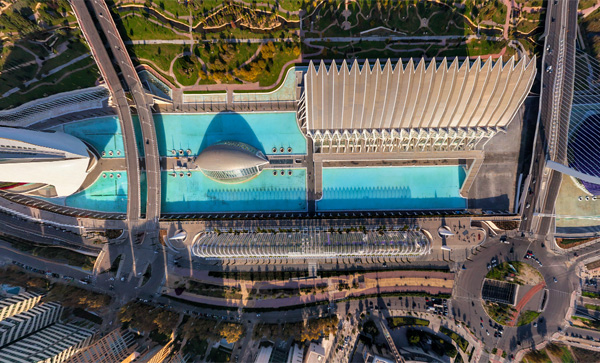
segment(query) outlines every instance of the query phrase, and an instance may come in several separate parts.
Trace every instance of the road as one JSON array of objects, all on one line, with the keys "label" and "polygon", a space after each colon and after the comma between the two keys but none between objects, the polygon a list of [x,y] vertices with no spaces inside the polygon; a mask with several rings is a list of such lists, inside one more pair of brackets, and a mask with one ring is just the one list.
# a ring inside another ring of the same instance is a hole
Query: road
[{"label": "road", "polygon": [[[568,324],[564,320],[570,304],[571,294],[579,284],[579,280],[575,273],[577,264],[571,264],[567,267],[568,255],[556,256],[546,247],[531,243],[524,239],[508,239],[512,244],[504,244],[499,242],[498,238],[492,238],[485,243],[471,260],[464,263],[466,270],[461,270],[456,281],[452,302],[452,313],[457,320],[462,321],[474,331],[479,339],[483,341],[488,349],[495,347],[508,351],[514,351],[547,340],[549,336],[558,331],[558,327],[566,328]],[[545,280],[549,294],[545,308],[538,320],[538,326],[534,327],[530,324],[518,327],[505,327],[503,337],[497,338],[486,334],[485,329],[492,331],[487,323],[489,319],[483,308],[481,297],[481,287],[487,271],[487,265],[494,256],[499,262],[510,261],[521,261],[537,268]],[[527,250],[532,250],[539,260],[543,263],[543,267],[523,258]],[[484,328],[479,327],[481,318],[484,322]],[[558,278],[557,283],[553,282],[554,277]]]},{"label": "road", "polygon": [[[88,0],[106,37],[114,58],[122,72],[123,78],[133,98],[137,111],[142,133],[143,143],[144,167],[146,174],[147,187],[146,218],[145,228],[147,233],[156,234],[158,230],[158,223],[161,207],[161,183],[160,164],[155,126],[150,107],[153,103],[152,98],[147,96],[129,55],[119,34],[116,25],[104,0]],[[158,240],[158,236],[152,236],[151,240]]]},{"label": "road", "polygon": [[[80,25],[97,63],[118,107],[123,132],[128,180],[128,195],[127,216],[129,239],[129,250],[125,257],[136,276],[144,271],[138,271],[138,261],[144,266],[148,261],[146,257],[137,255],[137,245],[147,243],[153,244],[158,242],[158,227],[161,205],[161,183],[159,157],[154,123],[150,109],[152,100],[146,96],[140,80],[127,53],[105,2],[101,0],[92,0],[88,1],[71,1]],[[135,136],[133,120],[129,107],[126,90],[132,97],[138,113],[143,142],[139,154]],[[147,200],[141,201],[140,176],[142,170],[146,172]],[[99,35],[101,30],[104,34],[110,48],[110,55]],[[141,215],[143,202],[146,209],[145,220]],[[125,86],[121,82],[116,70],[121,72]],[[99,29],[94,25],[93,16],[98,21]],[[139,156],[143,156],[143,169],[140,165]],[[112,255],[108,257],[112,260],[117,256]]]},{"label": "road", "polygon": [[139,220],[141,208],[140,193],[139,162],[133,122],[125,92],[107,51],[99,35],[99,31],[95,26],[91,15],[86,6],[85,1],[79,1],[71,0],[70,2],[75,14],[83,34],[92,52],[92,54],[101,72],[102,76],[109,88],[114,101],[112,102],[116,103],[123,137],[125,157],[126,161],[128,185],[127,214],[128,223],[135,223]]},{"label": "road", "polygon": [[577,1],[549,1],[547,14],[545,47],[542,65],[542,87],[539,108],[540,112],[533,153],[534,157],[531,165],[529,184],[525,186],[524,192],[528,193],[524,203],[531,208],[523,208],[523,221],[522,230],[530,232],[534,236],[546,237],[553,227],[554,217],[537,217],[535,213],[552,215],[554,211],[554,206],[563,175],[546,168],[545,160],[549,159],[564,164],[566,159],[569,115],[572,101],[574,72],[564,70],[573,70],[575,66],[575,46],[577,30]]}]

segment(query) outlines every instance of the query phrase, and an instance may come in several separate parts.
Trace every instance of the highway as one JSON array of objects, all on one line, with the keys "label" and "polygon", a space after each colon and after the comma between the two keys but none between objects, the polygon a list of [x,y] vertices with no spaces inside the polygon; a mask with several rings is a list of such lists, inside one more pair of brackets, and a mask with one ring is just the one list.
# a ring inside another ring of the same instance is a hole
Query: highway
[{"label": "highway", "polygon": [[83,34],[92,52],[92,54],[101,72],[103,78],[109,87],[114,103],[116,103],[122,131],[127,171],[128,187],[127,218],[129,223],[135,223],[139,220],[141,208],[140,193],[140,184],[138,150],[137,149],[133,122],[125,92],[123,88],[120,80],[101,39],[98,31],[84,1],[71,0],[70,2],[75,14]]},{"label": "highway", "polygon": [[157,234],[161,205],[161,185],[160,164],[156,134],[154,122],[150,108],[153,102],[151,98],[147,97],[140,80],[124,44],[118,32],[116,25],[104,0],[88,0],[106,37],[114,58],[118,65],[136,106],[144,142],[143,150],[147,184],[146,219],[146,233]]},{"label": "highway", "polygon": [[544,54],[541,68],[542,86],[540,101],[538,128],[534,145],[532,165],[530,171],[529,184],[525,185],[524,191],[527,195],[524,205],[531,208],[523,208],[523,221],[522,230],[531,232],[533,236],[546,237],[553,227],[554,217],[537,217],[535,213],[550,215],[554,213],[554,206],[563,175],[547,168],[544,161],[548,159],[564,164],[566,160],[569,119],[573,93],[574,72],[564,70],[573,70],[575,66],[575,46],[577,30],[577,1],[549,1],[547,14],[544,50]]}]

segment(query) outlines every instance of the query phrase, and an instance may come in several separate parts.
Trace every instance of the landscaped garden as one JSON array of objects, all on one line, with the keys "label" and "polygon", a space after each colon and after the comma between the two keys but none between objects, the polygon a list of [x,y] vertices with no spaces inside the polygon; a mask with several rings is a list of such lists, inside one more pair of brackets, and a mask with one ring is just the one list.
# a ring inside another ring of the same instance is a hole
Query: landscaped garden
[{"label": "landscaped garden", "polygon": [[539,283],[543,281],[542,275],[534,268],[528,264],[516,261],[504,262],[490,269],[485,278],[501,281],[507,281],[519,284],[537,285]]},{"label": "landscaped garden", "polygon": [[484,302],[484,308],[491,319],[498,323],[502,325],[508,325],[512,318],[512,314],[516,311],[512,306],[506,304],[490,302]]},{"label": "landscaped garden", "polygon": [[387,320],[388,324],[392,329],[403,326],[429,326],[429,322],[428,320],[412,317],[388,317]]},{"label": "landscaped garden", "polygon": [[16,107],[28,101],[57,93],[93,86],[99,78],[99,73],[80,32],[75,26],[76,20],[67,0],[52,0],[41,3],[31,0],[17,0],[0,15],[0,30],[5,34],[0,44],[0,109]]}]

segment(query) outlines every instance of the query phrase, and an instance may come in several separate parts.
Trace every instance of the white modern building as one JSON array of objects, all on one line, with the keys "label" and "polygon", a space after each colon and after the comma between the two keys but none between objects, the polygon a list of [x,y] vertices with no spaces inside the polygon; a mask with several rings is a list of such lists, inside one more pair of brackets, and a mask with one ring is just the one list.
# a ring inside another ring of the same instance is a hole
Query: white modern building
[{"label": "white modern building", "polygon": [[244,182],[258,175],[262,170],[265,165],[269,163],[265,155],[259,150],[248,144],[236,141],[222,141],[208,147],[201,152],[196,161],[203,173],[208,177],[219,182],[232,184]]},{"label": "white modern building", "polygon": [[303,363],[325,363],[325,350],[323,346],[322,345],[311,342],[308,348],[307,352],[305,356],[305,362]]},{"label": "white modern building", "polygon": [[89,345],[94,334],[92,330],[71,324],[63,324],[57,323],[41,330],[36,333],[0,349],[0,362],[5,363],[60,363],[65,362],[72,356]]},{"label": "white modern building", "polygon": [[51,131],[36,131],[27,129],[7,127],[0,127],[0,182],[9,183],[15,183],[9,191],[25,193],[34,193],[48,197],[59,196],[68,196],[78,191],[88,174],[97,163],[97,155],[83,141],[75,137],[64,133]]},{"label": "white modern building", "polygon": [[119,329],[115,329],[99,339],[87,348],[81,351],[69,359],[67,363],[92,363],[115,362],[121,362],[128,358],[137,346],[133,333],[126,331],[120,331]]},{"label": "white modern building", "polygon": [[512,57],[508,62],[476,59],[460,61],[456,58],[450,62],[445,58],[440,61],[433,59],[428,63],[424,59],[418,60],[411,59],[404,65],[401,60],[394,66],[389,59],[383,66],[378,59],[372,66],[367,60],[362,66],[356,61],[350,66],[344,60],[339,68],[334,60],[328,67],[323,61],[317,66],[311,62],[304,77],[305,86],[299,113],[301,124],[312,141],[316,153],[346,153],[420,151],[463,151],[481,148],[486,141],[499,132],[503,132],[523,103],[533,84],[536,73],[535,58],[528,60],[524,58],[517,62]]},{"label": "white modern building", "polygon": [[272,345],[268,345],[266,346],[262,346],[259,351],[259,352],[254,361],[254,363],[269,363],[273,350],[273,346]]},{"label": "white modern building", "polygon": [[293,344],[288,354],[288,356],[287,363],[303,363],[304,353],[304,349],[297,344]]},{"label": "white modern building", "polygon": [[30,334],[46,327],[58,321],[63,310],[62,306],[54,302],[39,305],[12,317],[0,321],[0,348]]},{"label": "white modern building", "polygon": [[0,321],[19,314],[32,308],[38,304],[42,297],[42,295],[28,292],[24,292],[17,295],[11,296],[0,300]]}]

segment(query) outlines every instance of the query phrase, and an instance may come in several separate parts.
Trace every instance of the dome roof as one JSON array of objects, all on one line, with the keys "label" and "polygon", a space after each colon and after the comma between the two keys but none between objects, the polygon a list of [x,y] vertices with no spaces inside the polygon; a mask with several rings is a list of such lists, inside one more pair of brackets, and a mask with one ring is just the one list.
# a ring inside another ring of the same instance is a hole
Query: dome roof
[{"label": "dome roof", "polygon": [[269,163],[267,159],[263,153],[257,149],[245,143],[234,141],[223,141],[205,148],[196,159],[196,163],[203,173],[212,179],[222,182],[241,182],[249,179],[257,175],[262,170],[262,166]]}]

